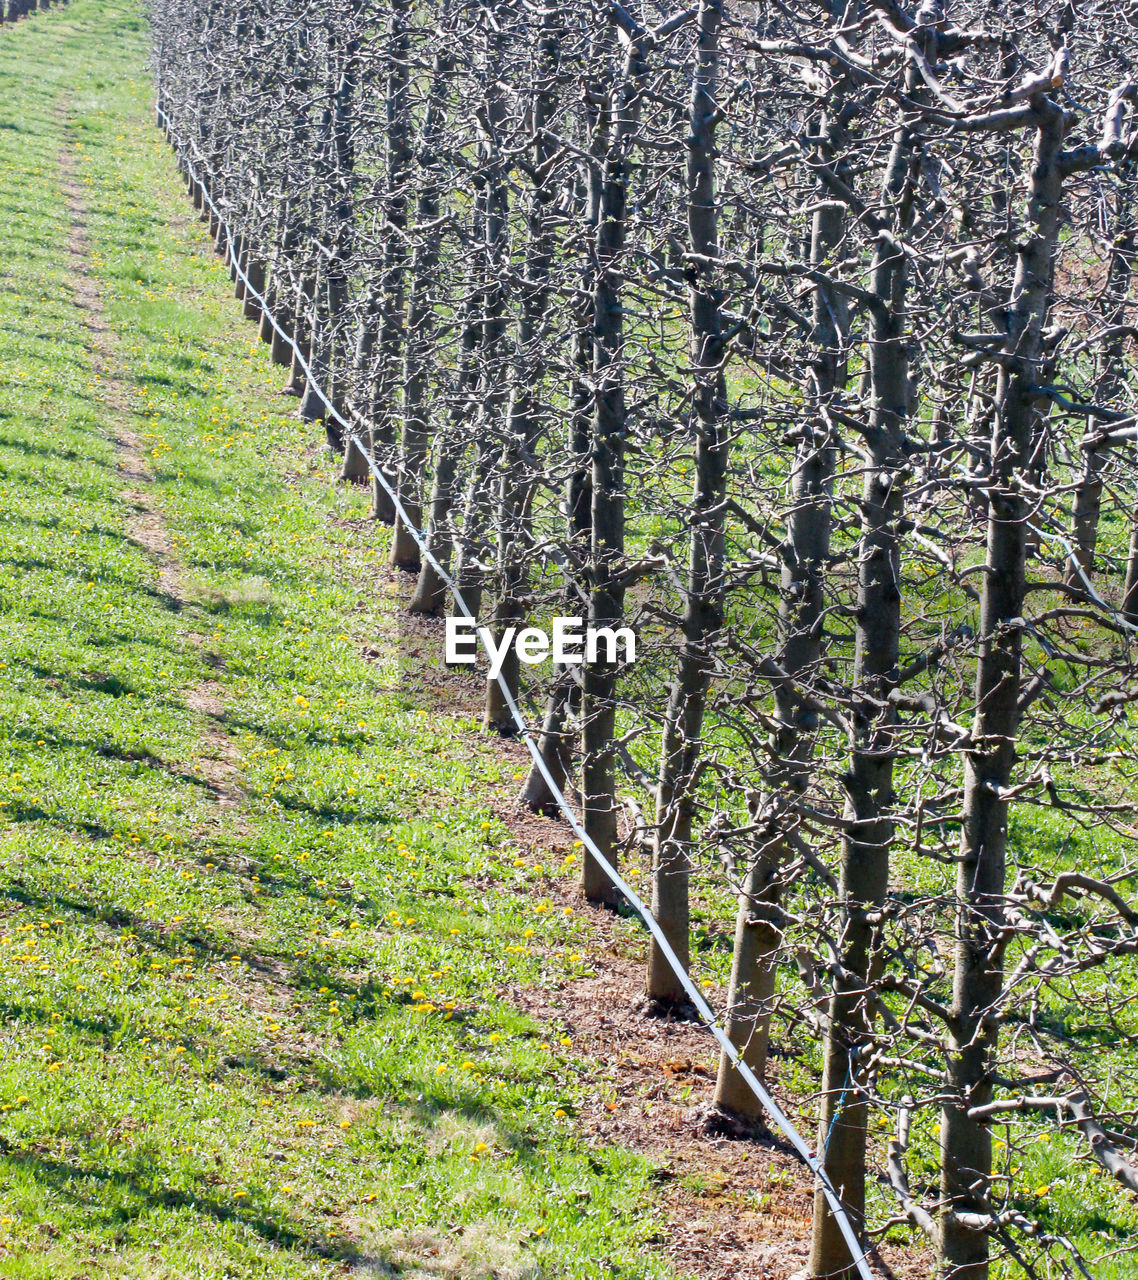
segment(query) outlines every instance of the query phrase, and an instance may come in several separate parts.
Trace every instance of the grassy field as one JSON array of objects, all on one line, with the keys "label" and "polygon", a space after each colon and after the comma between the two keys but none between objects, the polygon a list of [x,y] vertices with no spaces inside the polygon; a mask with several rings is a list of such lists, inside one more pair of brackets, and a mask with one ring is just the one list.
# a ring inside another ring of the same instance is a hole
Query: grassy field
[{"label": "grassy field", "polygon": [[244,324],[151,120],[144,23],[130,3],[78,0],[0,31],[0,1032],[0,1276],[291,1277],[348,1274],[668,1277],[674,1271],[649,1241],[660,1227],[649,1163],[620,1149],[584,1148],[572,1125],[585,1073],[567,1036],[523,1018],[496,992],[582,969],[578,928],[548,897],[549,873],[520,857],[471,784],[513,767],[416,705],[400,678],[397,629],[374,567],[382,551],[363,519],[367,497],[334,487],[330,464],[276,393],[281,380]]}]

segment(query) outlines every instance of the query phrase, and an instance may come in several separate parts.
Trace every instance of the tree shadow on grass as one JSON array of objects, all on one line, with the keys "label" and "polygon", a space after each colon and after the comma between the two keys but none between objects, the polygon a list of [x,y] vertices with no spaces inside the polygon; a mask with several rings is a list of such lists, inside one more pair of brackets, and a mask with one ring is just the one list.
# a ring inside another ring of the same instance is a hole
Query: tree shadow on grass
[{"label": "tree shadow on grass", "polygon": [[[279,1045],[268,1048],[227,1048],[187,1029],[177,1038],[200,1072],[217,1081],[230,1072],[259,1077],[270,1087],[292,1080],[308,1093],[367,1101],[380,1097],[406,1108],[423,1129],[432,1128],[441,1116],[451,1112],[475,1124],[493,1124],[501,1140],[523,1163],[540,1159],[536,1142],[523,1128],[509,1123],[479,1094],[476,1084],[448,1083],[449,1097],[410,1079],[390,1077],[378,1084],[326,1054],[311,1055]],[[318,993],[354,998],[349,1022],[358,1032],[373,1024],[378,1031],[390,1014],[412,1009],[416,1003],[411,992],[395,991],[373,978],[359,985],[314,962],[282,975],[283,959],[261,955],[229,936],[216,934],[208,939],[193,931],[167,931],[127,910],[94,904],[61,895],[37,893],[19,884],[0,890],[0,897],[33,910],[67,910],[127,934],[154,952],[181,959],[191,950],[200,958],[220,962],[238,955],[251,970],[302,995]],[[0,1024],[20,1020],[48,1023],[54,1016],[90,1035],[99,1037],[105,1048],[120,1041],[128,1020],[113,1016],[93,1017],[71,1011],[65,1001],[54,1000],[43,1007],[32,1002],[0,1004]],[[461,1041],[469,1034],[469,1019],[461,1013],[445,1024],[445,1034]],[[543,1033],[536,1026],[530,1033],[536,1039]]]},{"label": "tree shadow on grass", "polygon": [[[254,735],[283,750],[292,750],[301,745],[316,747],[326,747],[341,752],[355,747],[359,750],[374,743],[376,738],[363,731],[334,730],[325,731],[312,727],[286,729],[282,726],[273,726],[260,719],[255,719],[239,715],[231,708],[222,717],[227,727]],[[283,678],[278,682],[284,686],[290,682]]]},{"label": "tree shadow on grass", "polygon": [[[44,914],[68,911],[79,921],[102,926],[122,935],[129,935],[134,942],[164,956],[181,959],[192,953],[195,959],[209,963],[227,963],[236,959],[265,981],[302,993],[318,991],[321,986],[370,1001],[375,1013],[377,996],[383,987],[370,981],[362,987],[316,967],[301,966],[283,945],[280,954],[255,948],[229,932],[203,927],[199,922],[184,928],[172,928],[168,924],[145,917],[127,907],[104,901],[94,902],[12,878],[0,887],[0,902],[6,901]],[[386,1004],[404,1003],[400,997],[392,996]],[[322,901],[323,897],[313,889],[309,896]]]},{"label": "tree shadow on grass", "polygon": [[61,1012],[59,1007],[53,1005],[51,1009],[35,1006],[29,1003],[0,1002],[0,1025],[18,1022],[26,1023],[37,1022],[50,1023],[55,1014],[64,1025],[92,1036],[101,1037],[105,1047],[110,1047],[117,1033],[124,1025],[122,1019],[83,1017],[65,1008]]},{"label": "tree shadow on grass", "polygon": [[[146,747],[128,746],[106,737],[80,737],[57,733],[52,727],[20,727],[9,734],[9,742],[49,746],[57,750],[71,750],[129,764],[138,764],[161,771],[179,780],[213,791],[207,782],[196,775],[183,771],[176,763],[167,761]],[[80,680],[60,680],[54,676],[58,685],[67,684],[76,690],[104,693],[113,697],[142,694],[112,673],[93,673]],[[182,712],[186,706],[181,700],[150,699],[170,712]]]},{"label": "tree shadow on grass", "polygon": [[54,458],[72,465],[78,462],[110,472],[116,472],[117,468],[114,463],[94,458],[76,449],[62,449],[40,444],[36,444],[18,437],[0,435],[0,449],[6,449],[33,458]]},{"label": "tree shadow on grass", "polygon": [[169,1174],[150,1162],[144,1170],[116,1170],[103,1166],[56,1159],[33,1149],[19,1146],[0,1136],[0,1160],[31,1175],[37,1184],[78,1202],[86,1219],[94,1216],[93,1196],[88,1188],[93,1183],[127,1202],[104,1208],[109,1223],[130,1224],[157,1210],[189,1210],[199,1217],[241,1228],[282,1249],[296,1252],[313,1259],[355,1264],[363,1257],[353,1243],[331,1240],[271,1210],[267,1205],[245,1205],[192,1190],[157,1185]]},{"label": "tree shadow on grass", "polygon": [[[82,738],[69,735],[59,735],[52,730],[34,726],[16,730],[10,734],[9,743],[40,747],[41,743],[55,750],[68,750],[137,767],[129,771],[132,776],[141,776],[144,770],[159,772],[176,782],[189,786],[196,792],[216,800],[224,799],[225,790],[207,778],[176,763],[165,759],[143,746],[130,746],[103,738]],[[46,809],[39,803],[11,801],[6,815],[11,822],[47,821],[57,826],[72,826],[63,811]],[[115,676],[105,676],[91,682],[73,682],[76,689],[93,689],[120,697],[132,692],[126,685],[117,690],[105,688],[105,682],[115,683]],[[102,834],[114,834],[100,825],[96,830],[82,824],[75,828],[97,839]],[[165,705],[172,711],[183,710],[184,703],[167,701]]]},{"label": "tree shadow on grass", "polygon": [[[42,518],[38,518],[19,512],[5,512],[0,522],[0,528],[16,525],[36,527],[53,534],[67,531],[67,524],[59,515]],[[79,529],[79,536],[96,538],[107,541],[115,541],[127,544],[131,541],[125,534],[118,530],[95,523],[94,527]]]},{"label": "tree shadow on grass", "polygon": [[189,951],[203,961],[228,961],[237,956],[252,968],[275,977],[279,976],[280,962],[269,960],[247,947],[243,950],[235,939],[224,933],[196,928],[184,930],[173,929],[122,906],[106,902],[92,902],[62,893],[49,891],[14,878],[0,888],[0,898],[40,912],[68,910],[81,920],[104,926],[118,933],[128,934],[137,942],[161,954],[183,958]]},{"label": "tree shadow on grass", "polygon": [[9,800],[1,812],[7,825],[44,823],[63,831],[81,835],[97,840],[110,839],[114,834],[113,829],[100,822],[78,819],[68,812],[49,810],[37,801]]}]

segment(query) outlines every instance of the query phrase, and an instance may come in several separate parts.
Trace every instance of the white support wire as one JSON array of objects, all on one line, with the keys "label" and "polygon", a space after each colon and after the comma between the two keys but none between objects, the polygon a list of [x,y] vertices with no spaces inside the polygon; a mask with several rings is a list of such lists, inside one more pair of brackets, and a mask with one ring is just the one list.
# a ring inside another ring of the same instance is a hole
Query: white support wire
[{"label": "white support wire", "polygon": [[[772,1120],[811,1171],[832,1210],[861,1280],[874,1280],[866,1252],[862,1249],[848,1212],[820,1162],[788,1116],[741,1057],[705,999],[674,952],[654,915],[586,833],[545,763],[505,679],[499,674],[497,679],[515,725],[554,800],[585,848],[644,922],[692,1004],[719,1045]],[[234,253],[234,236],[195,170],[185,145],[177,136],[171,118],[159,104],[155,109],[170,133],[172,146],[182,156],[189,177],[194,181],[225,234],[230,264],[245,287],[245,295],[255,301],[278,334],[292,347],[299,367],[325,404],[327,413],[344,429],[346,443],[354,444],[367,463],[372,475],[391,499],[398,517],[451,594],[458,609],[467,620],[476,623],[455,581],[431,553],[425,534],[412,523],[398,495],[371,456],[370,449],[347,419],[338,412],[316,380],[299,346],[279,324],[261,293],[253,286]]]}]

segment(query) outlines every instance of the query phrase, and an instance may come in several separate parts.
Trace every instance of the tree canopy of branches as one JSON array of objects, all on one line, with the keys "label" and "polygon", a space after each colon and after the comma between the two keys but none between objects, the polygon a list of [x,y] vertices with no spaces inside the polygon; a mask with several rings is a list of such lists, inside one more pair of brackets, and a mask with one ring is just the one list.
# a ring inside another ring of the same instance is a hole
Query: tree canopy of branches
[{"label": "tree canopy of branches", "polygon": [[[1138,14],[1130,0],[850,0],[544,5],[527,0],[327,0],[153,0],[159,107],[205,217],[306,418],[323,424],[346,483],[373,484],[375,521],[392,526],[391,563],[417,576],[412,609],[441,615],[454,605],[371,469],[383,474],[478,618],[500,639],[561,616],[636,633],[636,663],[603,646],[595,663],[505,661],[505,685],[530,717],[548,773],[574,797],[589,837],[612,863],[645,864],[655,917],[685,967],[702,962],[692,940],[734,936],[724,1007],[730,1037],[760,1076],[776,1053],[814,1081],[818,1156],[868,1245],[909,1231],[928,1238],[940,1276],[984,1280],[995,1265],[1029,1274],[1089,1274],[1096,1261],[1016,1175],[1024,1146],[1061,1134],[1101,1173],[1103,1194],[1138,1195],[1133,1045],[1138,1025],[1134,740],[1127,709],[1138,696],[1138,475],[1134,291]],[[815,1205],[811,1276],[852,1276],[853,1260],[822,1194]],[[725,1057],[709,1124],[762,1122],[758,1103]],[[683,987],[655,943],[645,971],[649,1013],[682,1014]],[[585,853],[581,888],[595,902],[616,898],[603,867]],[[488,683],[486,728],[512,732],[504,691]],[[536,769],[521,794],[533,810],[556,809]]]}]

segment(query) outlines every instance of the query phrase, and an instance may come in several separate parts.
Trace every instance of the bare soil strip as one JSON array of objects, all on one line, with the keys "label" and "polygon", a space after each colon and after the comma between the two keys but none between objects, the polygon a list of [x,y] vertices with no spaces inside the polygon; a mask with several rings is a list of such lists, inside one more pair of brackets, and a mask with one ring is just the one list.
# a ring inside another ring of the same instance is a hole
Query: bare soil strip
[{"label": "bare soil strip", "polygon": [[[64,129],[65,141],[59,157],[63,192],[70,218],[66,249],[75,305],[83,316],[101,398],[111,423],[119,470],[128,485],[120,496],[134,508],[126,523],[127,536],[153,560],[158,578],[157,590],[178,613],[189,607],[180,566],[172,546],[162,513],[152,494],[153,471],[146,456],[144,442],[130,425],[134,415],[130,391],[119,375],[117,336],[106,319],[100,289],[90,265],[90,245],[85,229],[88,213],[81,186],[75,174],[75,160],[68,134],[67,103],[61,101],[55,116]],[[240,822],[239,810],[246,798],[239,781],[236,746],[224,728],[224,708],[218,682],[207,679],[184,694],[185,705],[202,716],[200,750],[194,763],[200,776],[209,785],[220,809],[228,810],[227,823]],[[188,642],[201,650],[208,641],[204,635],[191,629],[181,633]]]},{"label": "bare soil strip", "polygon": [[[117,335],[106,319],[100,289],[90,265],[90,245],[85,229],[88,212],[75,171],[75,158],[66,140],[59,157],[63,190],[70,218],[66,248],[75,304],[83,316],[101,401],[107,411],[110,438],[115,446],[119,471],[128,486],[120,494],[133,510],[125,524],[127,536],[152,559],[158,577],[157,589],[175,613],[192,612],[195,607],[186,590],[184,576],[153,488],[154,473],[145,452],[145,442],[130,425],[135,416],[130,389],[121,377]],[[190,766],[209,788],[217,808],[209,827],[238,834],[250,829],[244,810],[250,799],[241,785],[237,746],[227,731],[222,684],[208,677],[182,694],[186,706],[200,717],[198,748]],[[295,1010],[290,974],[274,961],[244,968],[239,978],[229,980],[235,996],[248,1008],[284,1027],[293,1025]],[[277,1041],[298,1060],[315,1056],[319,1047],[312,1038],[294,1037]],[[184,641],[198,650],[207,664],[211,661],[207,636],[189,626],[179,632]],[[252,876],[258,868],[251,863],[231,869]],[[66,131],[66,105],[62,103],[56,115]],[[239,926],[230,921],[230,929],[239,937]]]}]

